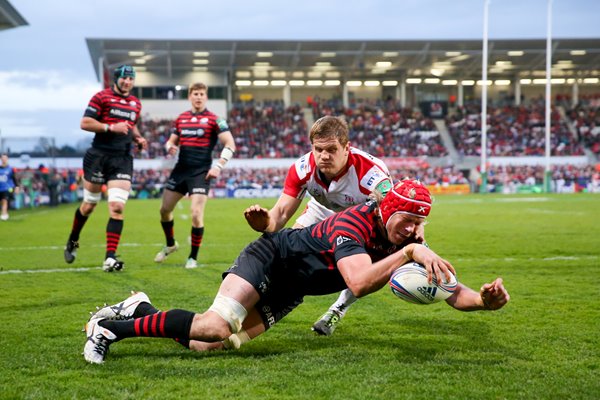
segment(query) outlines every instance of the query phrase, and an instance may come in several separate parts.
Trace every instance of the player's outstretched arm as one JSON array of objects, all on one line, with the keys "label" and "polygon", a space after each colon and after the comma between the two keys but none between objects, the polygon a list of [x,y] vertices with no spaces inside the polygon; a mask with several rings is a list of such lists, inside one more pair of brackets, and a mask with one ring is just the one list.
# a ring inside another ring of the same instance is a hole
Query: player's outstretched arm
[{"label": "player's outstretched arm", "polygon": [[259,232],[276,232],[283,228],[297,210],[303,200],[292,197],[284,193],[283,193],[270,211],[258,205],[251,206],[245,210],[244,215],[249,225],[255,230]]},{"label": "player's outstretched arm", "polygon": [[479,293],[460,283],[453,295],[449,297],[446,301],[449,305],[460,311],[493,310],[498,310],[508,303],[510,296],[503,284],[502,278],[496,278],[493,282],[484,284],[481,288]]},{"label": "player's outstretched arm", "polygon": [[265,232],[270,224],[269,209],[264,208],[257,204],[256,204],[249,207],[244,211],[244,215],[250,227],[256,231],[261,232]]}]

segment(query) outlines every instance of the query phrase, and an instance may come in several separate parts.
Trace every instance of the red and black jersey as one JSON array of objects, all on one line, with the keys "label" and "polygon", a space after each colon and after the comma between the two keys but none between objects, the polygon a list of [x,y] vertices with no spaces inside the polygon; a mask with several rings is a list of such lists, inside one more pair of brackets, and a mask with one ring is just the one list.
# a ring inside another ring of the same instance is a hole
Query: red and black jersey
[{"label": "red and black jersey", "polygon": [[314,225],[301,229],[285,229],[277,233],[272,234],[272,238],[277,244],[280,256],[288,268],[293,268],[302,272],[306,293],[314,295],[332,293],[345,289],[346,285],[336,266],[336,262],[345,257],[357,254],[368,254],[374,263],[402,248],[405,244],[398,246],[391,244],[377,227],[378,208],[375,202],[369,201],[363,204],[357,205],[340,212]]},{"label": "red and black jersey", "polygon": [[121,122],[126,122],[130,128],[127,135],[105,132],[96,133],[92,144],[92,148],[111,153],[122,152],[129,153],[133,137],[133,128],[139,119],[142,107],[139,99],[132,95],[124,96],[114,91],[114,88],[107,88],[95,94],[90,101],[85,111],[84,116],[93,118],[104,124],[113,124]]},{"label": "red and black jersey", "polygon": [[180,114],[174,125],[175,133],[179,138],[180,154],[179,152],[178,164],[196,167],[208,165],[212,164],[212,152],[216,144],[219,134],[230,130],[226,121],[206,109],[204,111],[196,113],[189,111]]}]

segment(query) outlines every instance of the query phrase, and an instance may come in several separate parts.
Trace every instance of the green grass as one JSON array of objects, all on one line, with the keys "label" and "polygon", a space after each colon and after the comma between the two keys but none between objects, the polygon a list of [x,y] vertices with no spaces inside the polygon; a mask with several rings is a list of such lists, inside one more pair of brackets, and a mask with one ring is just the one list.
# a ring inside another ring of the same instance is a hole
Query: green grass
[{"label": "green grass", "polygon": [[[158,201],[130,201],[127,206],[125,227],[119,251],[127,266],[122,273],[106,274],[100,268],[104,253],[104,230],[107,220],[106,204],[102,203],[83,231],[77,262],[67,266],[61,257],[76,205],[12,212],[10,221],[0,223],[0,398],[209,399],[597,399],[600,395],[600,195],[482,196],[438,196],[425,233],[433,248],[453,263],[462,282],[474,288],[501,275],[512,297],[508,306],[497,312],[460,313],[444,304],[417,306],[400,301],[386,288],[357,302],[331,338],[317,337],[308,328],[337,296],[307,297],[305,303],[270,331],[234,352],[193,353],[169,340],[140,338],[114,344],[104,366],[87,364],[81,355],[85,337],[81,329],[94,305],[121,300],[133,289],[144,290],[160,309],[181,308],[202,312],[211,304],[223,271],[249,241],[258,236],[243,221],[242,210],[257,200],[209,200],[206,212],[206,232],[199,262],[206,267],[185,271],[190,226],[188,201],[177,209],[175,231],[183,249],[170,257],[165,265],[156,265],[151,261],[164,242],[158,219]],[[273,199],[258,201],[269,207]]]}]

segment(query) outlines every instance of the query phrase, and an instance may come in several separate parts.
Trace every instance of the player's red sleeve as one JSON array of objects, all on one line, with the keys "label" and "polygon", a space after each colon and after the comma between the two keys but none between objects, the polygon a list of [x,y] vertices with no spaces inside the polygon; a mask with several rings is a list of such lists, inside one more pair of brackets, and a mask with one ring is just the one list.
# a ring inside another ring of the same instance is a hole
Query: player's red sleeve
[{"label": "player's red sleeve", "polygon": [[306,191],[308,181],[309,181],[315,169],[314,161],[312,157],[312,152],[309,152],[298,159],[289,169],[285,180],[283,193],[295,198],[303,198]]}]

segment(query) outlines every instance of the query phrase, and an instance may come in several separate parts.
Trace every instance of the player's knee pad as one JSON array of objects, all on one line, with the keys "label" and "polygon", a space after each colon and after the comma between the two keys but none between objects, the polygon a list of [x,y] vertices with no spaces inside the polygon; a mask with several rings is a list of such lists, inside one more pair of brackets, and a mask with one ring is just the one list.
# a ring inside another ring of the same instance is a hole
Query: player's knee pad
[{"label": "player's knee pad", "polygon": [[91,192],[84,188],[83,193],[83,201],[87,203],[94,204],[96,204],[100,202],[102,196],[101,192],[95,193]]},{"label": "player's knee pad", "polygon": [[241,331],[237,333],[232,335],[226,339],[222,342],[225,349],[240,349],[241,345],[251,340],[251,339],[245,330],[241,330]]},{"label": "player's knee pad", "polygon": [[129,191],[124,189],[118,188],[109,188],[108,191],[108,201],[111,202],[117,202],[125,204],[127,202],[129,195]]},{"label": "player's knee pad", "polygon": [[231,328],[231,330],[234,334],[240,332],[242,324],[247,315],[246,309],[238,302],[235,299],[217,294],[214,301],[209,310],[215,312],[229,324]]}]

